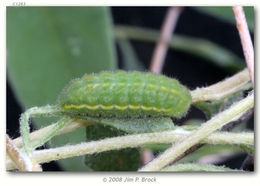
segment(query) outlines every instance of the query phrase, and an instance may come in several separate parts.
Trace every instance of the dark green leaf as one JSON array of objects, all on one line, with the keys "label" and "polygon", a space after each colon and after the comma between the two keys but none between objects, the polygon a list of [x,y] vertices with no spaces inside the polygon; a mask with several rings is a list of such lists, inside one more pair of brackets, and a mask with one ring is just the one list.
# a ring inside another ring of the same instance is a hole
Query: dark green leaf
[{"label": "dark green leaf", "polygon": [[[86,165],[95,171],[136,171],[141,165],[141,159],[140,152],[139,148],[125,148],[127,149],[114,150],[100,153],[91,155],[86,155],[85,160]],[[92,125],[87,127],[87,141],[103,139],[105,138],[117,136],[121,136],[125,134],[125,132],[120,131],[108,126],[107,126],[99,124],[97,125]]]},{"label": "dark green leaf", "polygon": [[[27,109],[33,106],[40,106],[48,104],[55,104],[57,97],[62,89],[71,79],[80,77],[86,73],[97,72],[103,70],[112,70],[116,68],[115,52],[114,45],[110,11],[108,8],[100,7],[7,7],[7,63],[8,79],[16,96],[24,109]],[[70,143],[78,143],[85,140],[85,129],[76,131],[65,136],[61,136],[57,137],[51,141],[51,147],[58,146]],[[79,171],[88,170],[84,165],[82,157],[77,157],[59,161],[65,170],[75,170]],[[41,119],[35,121],[36,128],[40,128],[49,124],[51,120]]]}]

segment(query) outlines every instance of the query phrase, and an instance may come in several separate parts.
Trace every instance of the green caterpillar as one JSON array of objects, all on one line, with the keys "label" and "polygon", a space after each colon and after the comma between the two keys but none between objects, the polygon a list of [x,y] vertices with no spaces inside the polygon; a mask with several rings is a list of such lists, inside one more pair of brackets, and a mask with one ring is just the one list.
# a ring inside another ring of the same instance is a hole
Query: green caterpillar
[{"label": "green caterpillar", "polygon": [[[34,107],[29,109],[21,115],[20,124],[20,129],[23,140],[24,149],[28,157],[33,161],[33,149],[43,144],[49,140],[62,128],[67,124],[73,121],[73,119],[84,119],[95,123],[99,123],[115,127],[127,132],[140,131],[145,132],[158,130],[157,123],[157,119],[160,124],[159,130],[171,129],[174,126],[169,117],[175,117],[179,118],[185,114],[190,106],[191,102],[191,96],[189,90],[182,85],[177,80],[161,75],[156,75],[151,73],[131,72],[118,71],[116,72],[104,72],[96,74],[86,75],[79,79],[74,80],[63,90],[58,99],[58,104],[54,106],[50,106]],[[59,122],[38,141],[31,143],[29,125],[29,118],[38,116],[64,116]],[[151,120],[145,118],[150,116],[154,118]],[[144,129],[142,123],[145,123],[147,127]]]},{"label": "green caterpillar", "polygon": [[157,117],[171,116],[179,118],[185,114],[190,106],[191,102],[191,96],[187,88],[182,85],[176,80],[162,75],[157,75],[152,73],[130,72],[118,71],[116,72],[103,72],[96,74],[86,75],[79,79],[72,81],[62,92],[58,100],[58,104],[65,113],[71,114],[75,114],[79,116],[84,116],[84,115],[96,117],[98,116],[103,117],[131,118],[146,117],[146,116]]}]

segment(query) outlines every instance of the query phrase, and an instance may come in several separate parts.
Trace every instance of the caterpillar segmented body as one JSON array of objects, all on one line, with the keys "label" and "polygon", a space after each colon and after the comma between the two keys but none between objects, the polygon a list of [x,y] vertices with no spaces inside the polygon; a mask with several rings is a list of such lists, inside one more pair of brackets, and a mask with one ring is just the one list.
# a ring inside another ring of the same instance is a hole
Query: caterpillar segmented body
[{"label": "caterpillar segmented body", "polygon": [[74,80],[69,86],[64,89],[59,98],[58,102],[61,108],[64,112],[81,115],[95,116],[110,117],[115,115],[120,118],[149,116],[156,117],[166,116],[181,117],[187,112],[191,102],[191,96],[187,88],[182,85],[176,80],[162,75],[158,75],[150,73],[116,71],[118,72],[104,72],[96,74],[85,75],[80,79]]}]

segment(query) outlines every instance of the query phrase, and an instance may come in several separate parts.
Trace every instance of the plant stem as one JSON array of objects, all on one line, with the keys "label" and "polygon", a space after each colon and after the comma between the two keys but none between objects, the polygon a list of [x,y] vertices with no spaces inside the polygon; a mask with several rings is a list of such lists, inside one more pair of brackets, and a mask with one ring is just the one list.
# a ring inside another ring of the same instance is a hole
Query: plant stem
[{"label": "plant stem", "polygon": [[161,73],[166,55],[168,47],[168,44],[171,38],[172,33],[175,28],[180,14],[182,10],[182,8],[180,7],[170,7],[167,12],[165,19],[162,26],[160,36],[156,46],[153,53],[152,59],[150,65],[150,71],[157,74]]},{"label": "plant stem", "polygon": [[68,124],[74,121],[76,119],[72,119],[68,117],[65,117],[63,118],[59,121],[58,121],[56,125],[55,125],[48,131],[38,140],[32,143],[32,148],[34,149],[44,144],[48,141],[54,136],[55,136],[56,133],[67,124]]},{"label": "plant stem", "polygon": [[[76,119],[69,123],[59,130],[55,135],[56,136],[73,131],[86,126],[90,124],[92,124],[95,122],[88,121],[86,120]],[[55,123],[40,129],[31,133],[30,134],[30,138],[31,142],[34,142],[41,139],[47,132],[52,130],[58,123],[58,122]],[[22,147],[23,143],[22,141],[22,137],[19,137],[13,140],[13,141],[18,148]]]},{"label": "plant stem", "polygon": [[241,115],[254,105],[254,94],[251,94],[246,98],[233,105],[228,109],[220,113],[205,123],[197,130],[180,142],[174,145],[170,148],[166,150],[163,154],[158,157],[142,168],[141,167],[140,171],[157,171],[159,170],[168,164],[188,149],[194,145],[200,142],[201,140],[209,135],[216,130],[219,129],[227,123],[233,120],[234,120],[238,119]]},{"label": "plant stem", "polygon": [[247,23],[245,15],[242,7],[240,6],[234,6],[233,9],[236,20],[237,25],[237,29],[238,29],[244,54],[246,61],[250,74],[253,85],[254,85],[254,50]]},{"label": "plant stem", "polygon": [[[239,119],[238,119],[234,121],[232,121],[225,125],[221,128],[221,131],[229,131],[235,127],[236,125],[240,124],[243,120],[247,119],[251,114],[252,116],[253,111],[253,108],[248,109]],[[175,160],[170,163],[171,164],[173,164],[180,160],[186,156],[192,153],[205,145],[206,144],[197,144],[193,146],[187,150],[182,154],[175,159]],[[243,147],[247,145],[239,145]]]},{"label": "plant stem", "polygon": [[250,78],[249,73],[247,68],[242,71],[234,75],[233,76],[222,81],[207,87],[202,88],[198,88],[192,91],[191,90],[192,100],[193,103],[197,102],[204,101],[208,100],[213,101],[222,99],[236,92],[248,82],[249,82]]},{"label": "plant stem", "polygon": [[[174,143],[182,140],[193,132],[189,130],[187,131],[180,127],[173,130],[160,132],[139,134],[123,136],[110,138],[97,141],[87,142],[75,145],[70,145],[51,149],[34,151],[34,155],[36,160],[41,163],[56,160],[67,158],[75,156],[79,156],[87,154],[99,153],[100,152],[131,147],[136,147],[149,144]],[[234,133],[220,132],[216,132],[205,138],[200,143],[217,144],[248,144],[252,145],[254,142],[254,133]],[[14,169],[15,167],[11,161],[7,161],[7,169]]]},{"label": "plant stem", "polygon": [[[193,102],[195,102],[199,100],[202,101],[206,101],[202,99],[204,99],[208,100],[209,98],[210,97],[217,100],[217,99],[221,99],[226,97],[239,91],[245,90],[250,88],[250,86],[249,82],[247,82],[245,85],[246,77],[243,81],[243,77],[246,73],[247,69],[243,70],[245,71],[240,72],[232,77],[209,87],[197,89],[195,91],[191,91],[192,96],[193,98]],[[253,113],[253,108],[251,108],[242,116],[237,120],[231,122],[226,125],[223,126],[221,130],[226,131],[230,130],[250,115],[250,114],[247,113]],[[184,157],[202,147],[205,144],[196,144],[175,159],[171,164],[175,163]],[[233,81],[235,84],[233,88],[232,88],[229,87],[227,91],[219,97],[219,93],[217,97],[215,93],[216,92],[221,92],[221,87],[225,88],[228,83],[231,83],[228,85],[232,86]],[[199,96],[200,92],[205,93],[205,89],[206,91],[210,90],[209,92],[210,94],[205,97],[203,96]],[[237,82],[233,79],[237,78],[238,76],[238,79],[242,79],[242,81],[240,84],[236,85]],[[249,81],[249,73],[248,75],[248,81]]]},{"label": "plant stem", "polygon": [[54,106],[45,106],[43,107],[34,107],[27,110],[21,115],[20,124],[20,130],[23,142],[24,151],[30,162],[31,162],[32,166],[37,165],[36,161],[34,160],[32,150],[33,152],[33,150],[30,138],[30,133],[29,120],[31,116],[53,115],[55,115],[56,113],[60,113],[60,111],[58,107]]},{"label": "plant stem", "polygon": [[9,137],[10,136],[6,135],[6,151],[9,156],[21,172],[22,171],[31,171],[32,169],[32,165],[28,159],[27,161],[28,157],[23,155],[21,151],[20,151]]}]

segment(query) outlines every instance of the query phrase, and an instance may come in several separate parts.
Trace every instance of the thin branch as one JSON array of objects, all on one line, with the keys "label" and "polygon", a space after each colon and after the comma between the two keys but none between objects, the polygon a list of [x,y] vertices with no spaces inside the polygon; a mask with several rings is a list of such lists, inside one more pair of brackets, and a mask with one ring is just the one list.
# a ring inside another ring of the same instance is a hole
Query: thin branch
[{"label": "thin branch", "polygon": [[[22,171],[33,171],[33,168],[35,171],[35,167],[36,166],[32,166],[31,162],[29,161],[27,156],[26,156],[20,151],[9,137],[10,136],[6,135],[6,151],[9,156],[21,172]],[[40,166],[37,167],[40,169],[36,169],[36,170],[41,171]]]},{"label": "thin branch", "polygon": [[[194,132],[192,131],[183,130],[180,126],[174,130],[160,132],[139,134],[123,136],[104,139],[97,141],[87,142],[75,145],[71,145],[55,148],[44,150],[40,150],[34,151],[34,156],[37,161],[38,162],[42,163],[71,157],[102,152],[112,150],[125,148],[130,147],[136,147],[145,145],[150,144],[155,144],[174,143],[182,140],[192,133]],[[201,143],[214,144],[248,144],[252,145],[254,142],[254,133],[233,133],[219,132],[215,132],[202,140]],[[6,166],[8,170],[15,169],[15,165],[11,161],[7,159]]]},{"label": "thin branch", "polygon": [[168,164],[171,165],[179,161],[188,155],[194,152],[199,149],[203,146],[205,145],[203,144],[198,144],[194,145],[187,150],[172,161]]},{"label": "thin branch", "polygon": [[250,79],[248,69],[244,69],[244,70],[234,75],[233,76],[222,81],[207,87],[202,88],[198,88],[192,91],[191,90],[192,99],[192,103],[197,102],[209,100],[212,101],[219,100],[226,97],[235,92],[236,92],[246,84]]},{"label": "thin branch", "polygon": [[183,140],[178,143],[165,151],[164,153],[152,161],[141,169],[139,170],[142,171],[157,171],[167,165],[172,161],[179,156],[188,149],[194,145],[197,144],[206,137],[216,130],[221,128],[223,126],[229,122],[238,118],[245,112],[254,105],[254,94],[251,94],[246,98],[233,105],[228,109],[220,113],[205,123],[201,125],[201,127]]},{"label": "thin branch", "polygon": [[242,7],[240,6],[235,6],[234,5],[233,10],[237,24],[237,29],[238,29],[244,54],[246,61],[250,74],[253,85],[254,85],[254,50],[247,23],[245,15]]},{"label": "thin branch", "polygon": [[177,21],[182,9],[181,7],[170,7],[168,11],[162,27],[160,37],[153,54],[150,67],[150,71],[158,74],[161,73],[163,66],[163,65],[167,51],[169,42],[171,38],[172,33],[175,28]]}]

